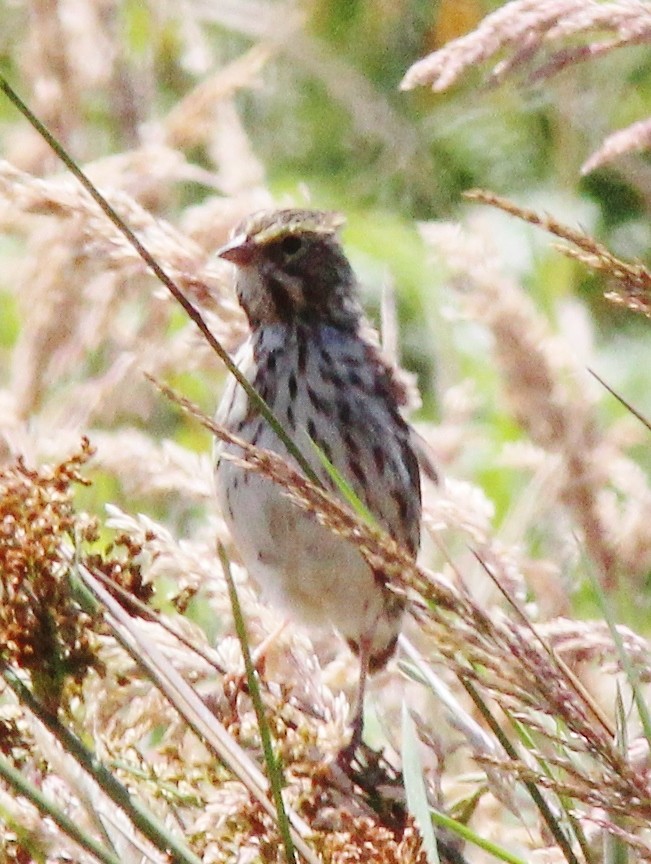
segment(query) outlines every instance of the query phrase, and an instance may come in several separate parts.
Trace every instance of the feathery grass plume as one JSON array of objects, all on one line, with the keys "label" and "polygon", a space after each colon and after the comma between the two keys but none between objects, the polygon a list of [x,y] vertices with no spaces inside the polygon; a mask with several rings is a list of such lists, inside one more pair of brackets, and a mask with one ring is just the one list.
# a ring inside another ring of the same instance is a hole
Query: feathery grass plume
[{"label": "feathery grass plume", "polygon": [[[179,330],[174,325],[174,306],[158,292],[152,292],[152,282],[139,258],[88,198],[68,181],[40,181],[3,164],[0,174],[0,197],[4,202],[4,223],[13,234],[27,237],[27,253],[14,274],[18,307],[24,321],[12,359],[15,414],[24,418],[39,407],[42,421],[58,428],[76,423],[77,428],[127,412],[140,417],[149,410],[147,388],[131,383],[134,366],[139,363],[168,373],[187,365],[188,356],[194,368],[212,366],[215,358],[189,324]],[[220,313],[209,313],[212,331],[223,336],[228,346],[233,346],[243,333],[243,317],[220,272],[206,264],[209,255],[198,244],[149,214],[125,193],[115,193],[113,200],[177,278],[189,295]],[[159,350],[171,329],[168,353]],[[47,406],[50,417],[41,410]]]},{"label": "feathery grass plume", "polygon": [[494,349],[513,414],[534,442],[559,460],[556,475],[560,499],[569,507],[582,530],[586,546],[608,585],[615,586],[617,576],[614,549],[608,540],[609,532],[600,514],[600,496],[608,478],[602,456],[602,442],[589,403],[576,387],[571,390],[568,382],[563,381],[558,354],[549,347],[550,337],[542,318],[529,300],[514,282],[502,273],[498,261],[481,240],[464,235],[460,230],[429,224],[422,227],[423,236],[444,258],[461,293],[468,313],[486,325],[494,335]]},{"label": "feathery grass plume", "polygon": [[[491,319],[500,330],[509,329],[509,333],[495,331],[496,347],[505,369],[510,369],[509,381],[519,387],[528,380],[521,371],[535,367],[541,383],[546,365],[550,369],[541,395],[544,401],[523,411],[523,422],[533,440],[547,450],[559,450],[559,442],[540,430],[540,420],[556,429],[567,442],[560,447],[571,475],[564,496],[577,515],[577,521],[583,528],[587,546],[606,576],[606,584],[613,584],[615,556],[620,570],[630,575],[646,573],[651,562],[651,532],[648,527],[651,514],[651,488],[639,467],[618,450],[617,445],[597,430],[589,415],[591,410],[578,393],[562,393],[567,387],[559,382],[554,395],[554,355],[548,352],[546,361],[541,353],[545,339],[540,322],[535,323],[532,306],[524,319],[516,321],[512,310],[503,309],[502,321],[496,307],[492,312],[487,304]],[[590,236],[562,224],[550,216],[543,216],[489,192],[474,190],[465,195],[471,200],[491,205],[534,225],[573,245],[558,245],[559,251],[616,281],[620,287],[606,294],[607,299],[649,316],[651,312],[651,272],[640,262],[630,263],[620,260]],[[554,397],[549,404],[565,402],[565,410],[554,412],[544,407],[545,389]],[[520,360],[508,361],[510,349],[520,344]],[[499,292],[503,300],[508,296],[505,285]],[[523,410],[516,401],[518,418]],[[611,487],[619,491],[617,497],[610,492]],[[512,399],[514,391],[511,386],[509,392]]]},{"label": "feathery grass plume", "polygon": [[615,160],[621,156],[629,153],[647,150],[651,147],[651,119],[646,118],[610,134],[601,145],[584,163],[581,167],[581,174],[585,175]]},{"label": "feathery grass plume", "polygon": [[[537,0],[512,0],[486,17],[474,31],[453,41],[414,64],[404,76],[401,86],[405,90],[418,86],[430,86],[437,92],[454,85],[465,72],[495,58],[489,80],[495,81],[538,64],[530,73],[533,78],[549,77],[574,63],[600,56],[617,48],[651,41],[651,13],[645,3],[589,0],[548,0],[542,3]],[[576,45],[577,37],[595,36],[595,41]],[[571,43],[568,47],[554,48],[563,39]]]},{"label": "feathery grass plume", "polygon": [[[91,541],[96,538],[97,525],[75,515],[69,493],[70,482],[80,480],[78,468],[91,455],[87,440],[79,452],[55,469],[29,472],[22,463],[2,473],[0,523],[3,527],[2,561],[4,605],[0,623],[3,633],[3,663],[7,671],[12,667],[29,671],[35,700],[51,710],[63,703],[62,690],[66,677],[75,682],[76,702],[71,721],[102,732],[95,739],[111,760],[118,758],[127,779],[140,775],[139,794],[150,800],[153,810],[167,780],[169,796],[178,808],[186,795],[178,785],[179,776],[190,781],[188,749],[181,744],[187,731],[154,687],[147,687],[135,668],[124,668],[110,643],[92,637],[98,625],[78,609],[69,589],[70,572],[78,567],[89,567],[109,583],[124,586],[130,596],[148,598],[149,592],[141,581],[141,546],[125,533],[116,539],[127,549],[123,559],[94,554],[77,561],[70,549],[70,537]],[[59,787],[58,800],[68,813],[74,812],[79,798],[89,808],[75,820],[88,831],[87,818],[106,809],[106,802],[57,740],[52,740],[36,723],[33,727],[34,745],[25,753],[24,748],[29,737],[8,714],[3,729],[4,748],[25,769],[38,770],[44,789]],[[161,723],[166,731],[161,755],[179,733],[173,749],[182,757],[178,772],[166,758],[164,770],[155,770],[141,754],[142,743]],[[182,657],[194,659],[186,673],[196,678],[201,668],[193,651],[179,650],[175,638],[166,659],[182,669]],[[121,845],[123,835],[136,842],[131,826],[116,815],[103,830]],[[296,742],[288,744],[293,732],[283,735],[284,745],[296,748]],[[238,735],[248,734],[237,717]],[[21,838],[35,848],[36,837]],[[152,626],[139,621],[139,630]],[[92,669],[101,670],[102,675],[90,675]],[[159,642],[162,632],[153,628]],[[277,725],[283,722],[278,710]],[[65,700],[70,711],[70,695]]]},{"label": "feathery grass plume", "polygon": [[[615,671],[621,671],[621,662],[606,623],[602,621],[581,621],[560,617],[550,621],[537,623],[536,630],[546,642],[552,646],[557,655],[572,667],[584,662],[596,662],[599,668],[606,674],[611,674]],[[648,641],[623,625],[618,625],[618,630],[627,653],[647,683],[651,672],[651,648]]]},{"label": "feathery grass plume", "polygon": [[[99,209],[77,182],[67,177],[56,180],[42,180],[19,170],[6,161],[0,161],[0,193],[5,205],[4,225],[17,232],[22,224],[29,230],[29,216],[51,216],[61,220],[74,221],[81,231],[78,241],[80,254],[103,261],[106,269],[123,270],[128,277],[147,272],[147,266],[133,247]],[[241,311],[226,286],[223,267],[208,264],[209,252],[160,218],[154,217],[125,191],[109,191],[106,197],[121,217],[143,241],[160,264],[188,295],[202,305],[212,306],[218,313],[225,329],[232,320],[243,320]],[[129,159],[101,165],[106,184],[123,184],[129,181],[130,162],[133,168],[134,154],[130,154]],[[160,164],[160,153],[145,152],[139,155],[143,164],[132,174],[136,178],[148,163]],[[211,239],[211,250],[226,239],[226,232],[221,237],[217,232]],[[167,177],[167,181],[182,179],[182,173],[177,171]],[[88,175],[94,179],[93,165],[87,167]],[[173,152],[172,158],[177,161],[182,158]]]},{"label": "feathery grass plume", "polygon": [[211,137],[214,120],[215,105],[231,99],[238,90],[251,87],[255,83],[255,79],[267,61],[274,54],[274,47],[270,44],[257,44],[235,60],[204,78],[171,109],[163,123],[167,142],[170,147],[177,149],[195,145]]},{"label": "feathery grass plume", "polygon": [[[545,0],[512,0],[485,17],[475,30],[453,41],[412,65],[401,82],[401,89],[408,90],[420,86],[429,86],[436,92],[442,92],[457,83],[462,76],[491,61],[493,65],[486,77],[489,85],[499,84],[509,77],[525,76],[529,85],[547,79],[577,64],[602,57],[616,49],[651,44],[651,11],[646,3],[622,0]],[[583,164],[581,173],[586,174],[624,154],[647,149],[651,142],[649,119],[645,118],[611,134]]]},{"label": "feathery grass plume", "polygon": [[542,228],[555,236],[572,244],[572,246],[560,245],[556,248],[564,254],[579,261],[588,267],[603,274],[618,284],[619,288],[605,294],[606,298],[614,302],[651,318],[651,272],[645,265],[638,261],[631,263],[619,259],[601,244],[585,233],[562,224],[549,215],[541,215],[485,190],[471,190],[464,195],[470,200],[494,206],[531,224]]},{"label": "feathery grass plume", "polygon": [[[612,732],[564,668],[528,624],[518,624],[502,615],[489,616],[464,592],[417,564],[387,535],[360,520],[344,505],[314,485],[274,453],[252,447],[204,416],[192,405],[160,384],[162,391],[196,417],[219,438],[241,448],[242,458],[232,457],[243,467],[261,474],[282,486],[290,498],[334,532],[356,544],[370,565],[385,576],[390,589],[410,594],[410,610],[425,632],[432,635],[439,651],[461,679],[481,685],[504,710],[536,728],[561,755],[544,757],[558,770],[554,779],[526,762],[489,759],[491,765],[564,795],[571,795],[586,806],[624,812],[640,828],[651,815],[651,800],[644,772],[628,761],[612,742]],[[546,715],[551,724],[563,724],[558,728],[536,719]]]},{"label": "feathery grass plume", "polygon": [[93,432],[93,444],[96,449],[94,465],[111,474],[123,477],[123,487],[129,495],[150,496],[156,497],[176,494],[186,507],[210,503],[214,494],[212,486],[210,456],[205,453],[196,453],[171,440],[157,441],[143,431],[133,428],[118,428],[108,432],[103,430]]}]

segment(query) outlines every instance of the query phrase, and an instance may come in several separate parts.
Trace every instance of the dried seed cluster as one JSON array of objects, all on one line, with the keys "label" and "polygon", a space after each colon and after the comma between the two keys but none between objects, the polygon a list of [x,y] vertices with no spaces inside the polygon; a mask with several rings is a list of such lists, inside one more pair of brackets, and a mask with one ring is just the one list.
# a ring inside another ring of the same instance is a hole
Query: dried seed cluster
[{"label": "dried seed cluster", "polygon": [[59,704],[63,687],[68,676],[79,682],[95,662],[95,647],[91,616],[79,606],[71,588],[69,552],[73,542],[96,540],[96,523],[85,515],[79,516],[74,512],[72,484],[89,482],[80,475],[80,469],[93,454],[88,440],[84,439],[79,450],[55,468],[28,469],[21,457],[0,473],[0,648],[3,663],[29,671],[35,691],[53,708]]}]

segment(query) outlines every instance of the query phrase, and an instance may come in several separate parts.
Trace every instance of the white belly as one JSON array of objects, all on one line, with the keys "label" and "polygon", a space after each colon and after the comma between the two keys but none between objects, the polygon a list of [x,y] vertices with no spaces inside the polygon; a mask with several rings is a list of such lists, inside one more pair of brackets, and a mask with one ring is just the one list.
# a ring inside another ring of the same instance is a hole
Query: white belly
[{"label": "white belly", "polygon": [[[286,498],[272,482],[237,467],[222,459],[218,476],[220,503],[235,544],[247,569],[258,585],[264,597],[306,623],[317,626],[334,626],[347,639],[359,642],[361,636],[373,630],[384,606],[384,591],[379,588],[370,569],[355,547],[330,532]],[[379,646],[385,645],[393,634],[377,632],[373,642]]]}]

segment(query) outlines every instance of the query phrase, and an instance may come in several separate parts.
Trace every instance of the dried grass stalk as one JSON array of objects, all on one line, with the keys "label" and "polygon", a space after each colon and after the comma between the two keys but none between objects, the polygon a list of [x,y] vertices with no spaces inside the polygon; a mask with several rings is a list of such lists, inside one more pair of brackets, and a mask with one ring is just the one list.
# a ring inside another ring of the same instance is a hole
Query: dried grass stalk
[{"label": "dried grass stalk", "polygon": [[602,245],[585,233],[561,224],[551,216],[543,215],[522,207],[506,199],[483,190],[473,190],[464,194],[468,199],[493,206],[519,218],[573,244],[574,248],[561,245],[557,248],[564,254],[579,261],[594,270],[600,272],[619,284],[618,290],[609,292],[604,296],[613,302],[651,317],[651,271],[639,261],[631,263],[623,261],[612,254]]},{"label": "dried grass stalk", "polygon": [[555,475],[561,500],[570,508],[582,529],[586,546],[605,582],[612,586],[617,582],[616,556],[601,515],[600,498],[606,477],[602,455],[602,442],[589,405],[576,387],[570,389],[560,372],[556,351],[552,350],[548,331],[541,317],[515,283],[504,276],[482,243],[470,241],[459,233],[445,230],[445,226],[425,225],[422,230],[427,240],[441,249],[463,289],[463,297],[468,313],[486,325],[494,335],[494,349],[512,412],[533,441],[557,460]]},{"label": "dried grass stalk", "polygon": [[[475,30],[453,41],[412,65],[401,82],[401,89],[406,90],[428,85],[436,92],[442,92],[457,83],[463,75],[490,61],[494,63],[487,76],[488,85],[499,84],[511,75],[526,74],[529,83],[547,79],[574,65],[603,56],[616,49],[651,43],[651,11],[646,3],[635,0],[611,0],[605,3],[594,0],[513,0],[486,17]],[[648,148],[650,141],[648,126],[650,121],[645,119],[613,134],[592,154],[582,167],[582,173],[587,173],[625,153]]]},{"label": "dried grass stalk", "polygon": [[[290,499],[335,533],[355,544],[373,569],[384,576],[389,589],[409,595],[411,613],[437,646],[440,653],[459,677],[478,683],[506,710],[528,716],[545,715],[557,722],[560,717],[573,736],[571,744],[563,737],[564,744],[582,753],[587,761],[578,768],[571,762],[561,763],[573,780],[544,781],[561,793],[566,788],[589,807],[602,805],[610,798],[628,801],[628,816],[640,826],[651,816],[651,801],[645,773],[629,762],[613,743],[610,728],[605,728],[589,703],[548,646],[535,636],[530,626],[518,624],[502,615],[488,615],[466,592],[455,587],[439,575],[419,566],[387,535],[363,522],[328,492],[315,486],[275,453],[252,447],[206,417],[191,404],[162,385],[158,385],[164,393],[197,418],[220,439],[239,448],[242,457],[231,457],[242,467],[262,475],[281,486]],[[543,773],[519,762],[514,769],[516,775],[536,779]],[[498,766],[507,772],[512,762]]]}]

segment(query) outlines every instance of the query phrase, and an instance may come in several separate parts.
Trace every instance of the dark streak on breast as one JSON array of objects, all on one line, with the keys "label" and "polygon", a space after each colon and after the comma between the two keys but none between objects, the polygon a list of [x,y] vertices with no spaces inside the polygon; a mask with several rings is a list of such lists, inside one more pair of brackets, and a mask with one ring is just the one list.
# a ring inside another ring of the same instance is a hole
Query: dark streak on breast
[{"label": "dark streak on breast", "polygon": [[383,475],[385,467],[385,456],[383,447],[380,445],[375,445],[373,448],[373,457],[377,470],[380,475]]},{"label": "dark streak on breast", "polygon": [[360,446],[349,431],[345,430],[342,434],[342,438],[345,446],[347,448],[347,452],[351,454],[354,458],[359,458],[360,452]]},{"label": "dark streak on breast", "polygon": [[307,423],[307,428],[308,434],[312,440],[316,443],[318,443],[318,435],[316,426],[313,420],[310,418]]},{"label": "dark streak on breast", "polygon": [[363,470],[357,461],[349,458],[348,461],[348,466],[350,471],[355,477],[363,489],[366,485],[366,476]]},{"label": "dark streak on breast", "polygon": [[299,374],[304,375],[306,370],[307,360],[307,338],[305,333],[300,329],[297,333],[298,344],[297,353],[297,361]]},{"label": "dark streak on breast", "polygon": [[307,388],[307,395],[314,409],[319,413],[325,416],[329,416],[331,412],[330,404],[326,400],[321,398],[312,387],[308,385]]},{"label": "dark streak on breast", "polygon": [[399,516],[402,522],[405,523],[409,513],[409,504],[403,491],[399,489],[393,489],[390,494],[392,498],[395,502],[398,508]]},{"label": "dark streak on breast", "polygon": [[290,398],[292,401],[295,400],[297,393],[297,382],[296,375],[292,372],[291,372],[288,379],[288,389]]},{"label": "dark streak on breast", "polygon": [[352,414],[350,406],[348,402],[344,400],[337,401],[337,415],[340,423],[345,426],[349,424],[351,420],[351,414]]}]

